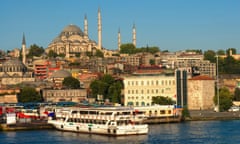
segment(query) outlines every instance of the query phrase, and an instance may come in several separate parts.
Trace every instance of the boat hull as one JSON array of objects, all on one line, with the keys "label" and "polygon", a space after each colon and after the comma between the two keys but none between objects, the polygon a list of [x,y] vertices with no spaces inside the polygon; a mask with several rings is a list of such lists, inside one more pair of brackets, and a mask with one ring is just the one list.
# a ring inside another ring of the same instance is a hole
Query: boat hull
[{"label": "boat hull", "polygon": [[133,125],[115,126],[106,125],[94,124],[89,124],[83,123],[85,124],[79,123],[69,122],[65,122],[54,120],[49,120],[48,123],[53,125],[56,129],[63,131],[67,131],[83,133],[95,134],[108,135],[114,136],[131,135],[136,135],[147,134],[148,132],[148,125],[144,124],[140,125]]}]

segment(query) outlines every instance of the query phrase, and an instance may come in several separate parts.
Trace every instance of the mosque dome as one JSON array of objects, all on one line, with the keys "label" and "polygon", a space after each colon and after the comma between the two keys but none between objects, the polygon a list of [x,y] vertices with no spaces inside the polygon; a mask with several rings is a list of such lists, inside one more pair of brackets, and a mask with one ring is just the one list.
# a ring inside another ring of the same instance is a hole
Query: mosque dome
[{"label": "mosque dome", "polygon": [[12,59],[5,61],[2,65],[2,71],[7,72],[24,72],[26,71],[26,67],[22,62],[17,59]]},{"label": "mosque dome", "polygon": [[55,78],[64,78],[72,76],[70,72],[66,70],[59,70],[57,71],[51,74],[53,75],[50,77]]},{"label": "mosque dome", "polygon": [[84,36],[84,33],[83,32],[78,26],[74,25],[71,24],[71,25],[66,26],[63,30],[60,35],[63,36],[63,35],[66,36],[77,35]]}]

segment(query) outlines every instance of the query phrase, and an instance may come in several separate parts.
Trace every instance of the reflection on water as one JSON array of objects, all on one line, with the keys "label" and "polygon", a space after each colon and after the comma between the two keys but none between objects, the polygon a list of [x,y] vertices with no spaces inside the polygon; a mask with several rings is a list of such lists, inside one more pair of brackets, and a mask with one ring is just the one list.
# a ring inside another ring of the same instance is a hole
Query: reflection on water
[{"label": "reflection on water", "polygon": [[149,133],[146,135],[140,135],[126,136],[112,137],[104,135],[94,135],[78,133],[70,132],[65,132],[54,130],[45,130],[27,131],[5,132],[0,132],[0,143],[7,144],[41,144],[45,143],[52,144],[110,144],[145,144],[160,143],[167,144],[171,143],[178,144],[187,144],[191,143],[198,144],[217,144],[221,143],[225,144],[240,143],[239,135],[240,133],[239,127],[240,125],[240,120],[235,120],[233,121],[198,121],[181,123],[161,124],[149,125]]},{"label": "reflection on water", "polygon": [[139,135],[125,136],[121,136],[115,137],[103,135],[98,135],[92,134],[94,135],[88,134],[77,133],[69,132],[61,132],[59,131],[55,133],[60,136],[62,137],[60,138],[65,140],[63,141],[74,141],[84,143],[114,143],[118,144],[127,143],[138,143],[136,144],[142,143],[146,143],[148,138],[148,135]]}]

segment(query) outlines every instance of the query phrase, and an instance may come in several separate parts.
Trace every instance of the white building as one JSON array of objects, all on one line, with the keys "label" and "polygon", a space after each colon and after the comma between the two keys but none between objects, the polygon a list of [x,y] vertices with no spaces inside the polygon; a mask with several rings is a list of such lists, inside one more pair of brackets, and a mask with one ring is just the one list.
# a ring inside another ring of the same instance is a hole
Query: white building
[{"label": "white building", "polygon": [[146,74],[144,75],[133,75],[124,77],[123,84],[124,82],[124,106],[130,105],[137,106],[148,106],[152,105],[152,98],[156,96],[162,96],[171,98],[176,101],[176,86],[175,77],[174,75],[156,74]]}]

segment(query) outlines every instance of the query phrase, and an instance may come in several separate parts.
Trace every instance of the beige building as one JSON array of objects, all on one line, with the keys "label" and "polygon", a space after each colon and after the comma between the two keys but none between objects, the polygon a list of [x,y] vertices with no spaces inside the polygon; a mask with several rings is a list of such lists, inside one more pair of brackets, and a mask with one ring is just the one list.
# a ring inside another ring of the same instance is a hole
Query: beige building
[{"label": "beige building", "polygon": [[188,99],[187,101],[189,110],[206,110],[213,109],[214,107],[214,103],[213,99],[215,94],[215,80],[206,75],[202,75],[200,76],[196,76],[192,78],[188,79]]},{"label": "beige building", "polygon": [[43,89],[42,91],[42,95],[45,102],[57,102],[64,101],[79,102],[83,100],[86,100],[87,96],[86,89],[63,89],[59,90],[47,89]]},{"label": "beige building", "polygon": [[152,105],[152,97],[157,96],[162,96],[171,98],[176,101],[176,89],[175,76],[173,75],[167,76],[163,74],[145,74],[147,75],[141,74],[137,74],[139,75],[135,75],[127,76],[123,78],[124,88],[124,106],[130,105],[137,106],[148,106]]},{"label": "beige building", "polygon": [[22,62],[17,59],[12,59],[5,61],[0,68],[0,80],[1,84],[6,85],[15,85],[24,82],[31,82],[35,81],[35,79],[32,75],[32,72],[28,72],[26,67]]}]

